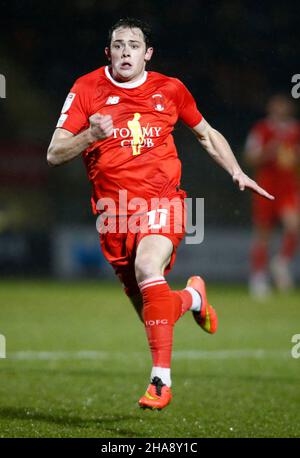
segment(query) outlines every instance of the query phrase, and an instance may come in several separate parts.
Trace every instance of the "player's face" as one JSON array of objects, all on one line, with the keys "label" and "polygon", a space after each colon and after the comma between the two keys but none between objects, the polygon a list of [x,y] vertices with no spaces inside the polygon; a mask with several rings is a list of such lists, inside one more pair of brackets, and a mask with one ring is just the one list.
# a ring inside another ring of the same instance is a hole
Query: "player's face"
[{"label": "player's face", "polygon": [[134,82],[142,77],[145,69],[146,62],[150,60],[153,52],[153,48],[148,48],[147,51],[143,33],[139,28],[128,28],[120,27],[113,32],[110,48],[106,48],[105,51],[107,56],[111,62],[112,74],[113,78],[117,81],[126,82]]},{"label": "player's face", "polygon": [[289,118],[293,116],[293,106],[292,102],[288,99],[284,97],[278,96],[274,96],[274,97],[270,99],[269,104],[268,102],[267,110],[270,116],[274,119],[280,121],[284,121]]}]

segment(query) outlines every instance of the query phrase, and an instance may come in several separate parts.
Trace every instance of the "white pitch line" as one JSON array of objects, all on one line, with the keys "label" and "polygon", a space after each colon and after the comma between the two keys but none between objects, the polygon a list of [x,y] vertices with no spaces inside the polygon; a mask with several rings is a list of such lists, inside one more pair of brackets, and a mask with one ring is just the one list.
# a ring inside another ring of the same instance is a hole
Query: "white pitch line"
[{"label": "white pitch line", "polygon": [[233,349],[229,350],[218,350],[204,351],[192,350],[178,351],[174,352],[174,359],[216,359],[220,360],[227,359],[234,359],[247,358],[256,359],[283,358],[290,357],[290,351],[278,350],[248,349],[236,350]]},{"label": "white pitch line", "polygon": [[[43,360],[47,361],[56,360],[98,360],[131,358],[144,358],[147,353],[137,352],[120,352],[98,351],[19,351],[15,352],[7,352],[7,360]],[[291,356],[289,351],[277,350],[249,349],[237,350],[231,349],[233,350],[213,350],[209,351],[193,350],[173,351],[173,359],[178,360],[210,360],[215,359],[220,360],[245,358],[256,359],[264,359],[289,358]]]}]

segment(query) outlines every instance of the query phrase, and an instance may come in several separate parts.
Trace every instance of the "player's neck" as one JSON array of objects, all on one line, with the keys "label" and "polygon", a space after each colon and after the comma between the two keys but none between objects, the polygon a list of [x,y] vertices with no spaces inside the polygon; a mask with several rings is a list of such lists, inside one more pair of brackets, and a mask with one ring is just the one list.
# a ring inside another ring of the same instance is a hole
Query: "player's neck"
[{"label": "player's neck", "polygon": [[132,79],[127,81],[124,81],[120,80],[116,77],[114,77],[112,70],[110,66],[106,66],[105,69],[105,73],[106,75],[112,83],[120,87],[127,88],[133,88],[137,87],[141,85],[146,81],[148,72],[144,70],[143,72]]},{"label": "player's neck", "polygon": [[272,116],[268,116],[268,119],[270,123],[276,125],[281,126],[285,126],[290,124],[293,122],[293,118],[291,117],[281,118]]}]

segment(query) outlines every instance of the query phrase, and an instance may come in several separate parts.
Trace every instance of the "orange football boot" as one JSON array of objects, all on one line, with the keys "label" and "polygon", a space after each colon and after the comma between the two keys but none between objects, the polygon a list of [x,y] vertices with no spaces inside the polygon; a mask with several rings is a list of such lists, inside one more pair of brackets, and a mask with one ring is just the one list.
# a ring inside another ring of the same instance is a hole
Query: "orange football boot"
[{"label": "orange football boot", "polygon": [[200,295],[202,301],[201,306],[200,312],[193,311],[193,315],[195,320],[200,326],[203,330],[211,334],[215,333],[217,331],[218,321],[216,312],[212,306],[208,302],[206,294],[206,289],[204,280],[199,276],[193,276],[188,279],[187,286],[191,287],[197,291]]},{"label": "orange football boot", "polygon": [[160,410],[167,406],[171,402],[172,396],[171,388],[165,385],[160,378],[156,376],[152,379],[151,383],[148,387],[145,395],[141,397],[138,403],[141,408],[146,409],[146,408],[154,410]]}]

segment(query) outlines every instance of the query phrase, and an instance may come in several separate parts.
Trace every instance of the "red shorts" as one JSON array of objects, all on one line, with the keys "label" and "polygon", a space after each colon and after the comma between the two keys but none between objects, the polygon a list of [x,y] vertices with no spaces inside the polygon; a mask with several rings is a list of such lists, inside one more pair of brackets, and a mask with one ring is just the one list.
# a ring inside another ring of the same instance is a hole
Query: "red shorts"
[{"label": "red shorts", "polygon": [[[268,200],[256,194],[253,195],[253,220],[254,224],[262,227],[271,228],[279,221],[281,216],[287,211],[293,211],[298,213],[300,210],[300,203],[299,194],[297,190],[289,190],[289,191],[278,193],[274,192],[275,200],[273,201]],[[269,190],[271,193],[273,192]]]},{"label": "red shorts", "polygon": [[138,294],[139,290],[135,275],[135,260],[137,247],[140,241],[146,236],[156,234],[163,235],[172,241],[173,246],[173,250],[170,261],[164,272],[166,275],[172,268],[176,258],[176,250],[185,234],[186,214],[184,199],[186,195],[184,191],[179,191],[171,200],[172,204],[168,205],[161,201],[158,206],[149,212],[140,215],[124,216],[115,216],[110,219],[109,228],[106,233],[100,233],[100,241],[103,254],[114,269],[120,280],[123,284],[125,292],[129,297]]}]

